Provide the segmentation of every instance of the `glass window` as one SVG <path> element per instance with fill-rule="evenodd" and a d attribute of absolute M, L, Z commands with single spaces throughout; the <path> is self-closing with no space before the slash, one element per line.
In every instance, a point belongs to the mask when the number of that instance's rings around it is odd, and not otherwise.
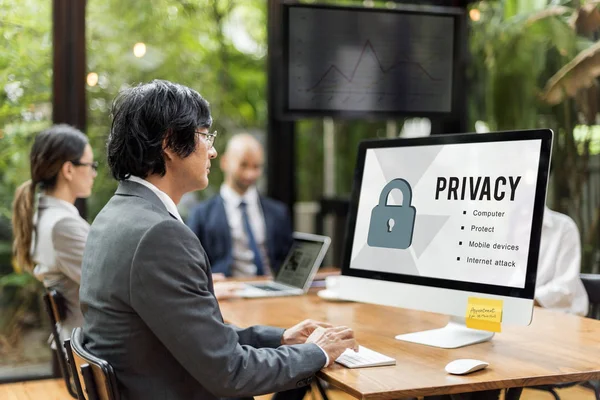
<path fill-rule="evenodd" d="M 0 73 L 0 381 L 51 375 L 51 353 L 47 342 L 50 330 L 48 319 L 41 301 L 42 286 L 31 275 L 22 273 L 19 268 L 11 264 L 11 242 L 12 238 L 10 222 L 12 200 L 16 187 L 29 178 L 29 150 L 34 134 L 51 124 L 52 33 L 51 28 L 51 2 L 36 0 L 0 1 Z"/>
<path fill-rule="evenodd" d="M 88 203 L 89 216 L 94 217 L 115 191 L 116 185 L 105 164 L 104 148 L 110 128 L 110 103 L 121 89 L 154 79 L 164 79 L 186 85 L 196 90 L 210 102 L 214 122 L 211 129 L 220 132 L 214 146 L 221 154 L 230 135 L 243 131 L 250 132 L 263 131 L 266 124 L 266 2 L 262 0 L 250 0 L 242 2 L 219 1 L 199 2 L 160 0 L 150 2 L 92 1 L 87 2 L 87 64 L 88 133 L 97 158 L 101 163 L 93 194 Z M 217 192 L 222 180 L 221 169 L 216 168 L 211 172 L 209 189 L 184 197 L 180 210 L 185 219 L 185 209 Z"/>

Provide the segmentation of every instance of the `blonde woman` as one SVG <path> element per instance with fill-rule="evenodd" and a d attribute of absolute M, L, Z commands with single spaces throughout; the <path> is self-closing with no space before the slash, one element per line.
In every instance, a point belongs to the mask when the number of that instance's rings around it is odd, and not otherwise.
<path fill-rule="evenodd" d="M 16 191 L 13 206 L 12 224 L 14 237 L 13 252 L 19 265 L 27 271 L 31 272 L 49 289 L 55 289 L 64 296 L 67 314 L 60 331 L 60 342 L 68 338 L 75 327 L 82 325 L 83 319 L 79 304 L 79 287 L 81 275 L 81 263 L 84 249 L 90 226 L 79 214 L 74 204 L 76 199 L 90 196 L 97 167 L 92 150 L 85 135 L 78 130 L 67 125 L 56 125 L 38 134 L 35 139 L 30 155 L 31 179 L 21 185 Z"/>

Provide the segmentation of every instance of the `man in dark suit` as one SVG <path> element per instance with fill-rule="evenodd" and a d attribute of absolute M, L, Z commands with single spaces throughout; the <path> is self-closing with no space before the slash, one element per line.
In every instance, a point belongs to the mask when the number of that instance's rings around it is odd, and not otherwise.
<path fill-rule="evenodd" d="M 256 184 L 263 171 L 264 158 L 262 146 L 254 137 L 248 134 L 239 134 L 232 137 L 228 143 L 224 154 L 220 160 L 220 166 L 224 173 L 225 179 L 219 194 L 197 206 L 191 212 L 187 223 L 204 246 L 211 264 L 213 273 L 221 273 L 229 277 L 244 277 L 275 274 L 285 258 L 292 244 L 292 231 L 290 219 L 286 206 L 281 202 L 259 195 Z"/>
<path fill-rule="evenodd" d="M 286 390 L 309 384 L 316 371 L 331 363 L 347 348 L 358 348 L 351 329 L 308 320 L 286 330 L 263 326 L 239 328 L 224 323 L 214 294 L 210 268 L 204 249 L 196 236 L 181 220 L 176 205 L 184 193 L 206 188 L 212 159 L 218 156 L 213 146 L 216 134 L 208 131 L 212 121 L 207 102 L 196 92 L 184 86 L 158 80 L 123 91 L 114 103 L 112 127 L 107 146 L 108 162 L 114 177 L 120 181 L 117 191 L 92 223 L 83 258 L 80 299 L 84 320 L 84 344 L 90 352 L 112 364 L 115 370 L 122 399 L 211 400 L 221 397 L 242 397 Z M 325 329 L 314 332 L 319 325 Z"/>

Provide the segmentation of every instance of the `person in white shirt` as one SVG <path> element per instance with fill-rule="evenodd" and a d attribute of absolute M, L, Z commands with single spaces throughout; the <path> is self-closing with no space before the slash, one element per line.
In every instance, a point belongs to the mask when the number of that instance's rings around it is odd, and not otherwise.
<path fill-rule="evenodd" d="M 225 180 L 218 195 L 200 204 L 193 209 L 187 222 L 204 246 L 212 266 L 213 274 L 220 274 L 230 277 L 248 277 L 275 274 L 288 252 L 293 240 L 291 222 L 287 208 L 283 203 L 260 195 L 255 184 L 262 174 L 264 161 L 262 145 L 250 134 L 237 134 L 229 140 L 220 164 L 225 176 Z"/>
<path fill-rule="evenodd" d="M 543 221 L 536 283 L 535 298 L 536 304 L 546 308 L 583 316 L 587 314 L 589 305 L 587 293 L 580 278 L 581 264 L 581 245 L 579 232 L 575 223 L 569 216 L 553 211 L 546 207 Z"/>
<path fill-rule="evenodd" d="M 15 240 L 13 246 L 17 264 L 26 271 L 32 273 L 43 283 L 46 288 L 58 291 L 65 300 L 66 315 L 59 330 L 60 342 L 69 337 L 75 327 L 81 326 L 83 319 L 79 302 L 79 290 L 83 253 L 90 226 L 80 215 L 74 204 L 76 199 L 90 196 L 96 173 L 97 164 L 87 138 L 82 132 L 68 125 L 56 125 L 38 134 L 35 139 L 30 154 L 31 179 L 21 185 L 16 191 L 13 206 L 13 216 L 12 221 Z"/>

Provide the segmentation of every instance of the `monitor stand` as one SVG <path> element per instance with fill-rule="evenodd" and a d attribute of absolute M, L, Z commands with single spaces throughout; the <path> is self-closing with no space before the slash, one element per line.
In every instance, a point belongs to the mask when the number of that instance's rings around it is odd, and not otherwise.
<path fill-rule="evenodd" d="M 466 327 L 464 318 L 452 317 L 447 325 L 443 328 L 406 334 L 398 335 L 394 338 L 405 341 L 443 348 L 457 348 L 487 341 L 492 339 L 494 332 L 473 329 Z"/>

